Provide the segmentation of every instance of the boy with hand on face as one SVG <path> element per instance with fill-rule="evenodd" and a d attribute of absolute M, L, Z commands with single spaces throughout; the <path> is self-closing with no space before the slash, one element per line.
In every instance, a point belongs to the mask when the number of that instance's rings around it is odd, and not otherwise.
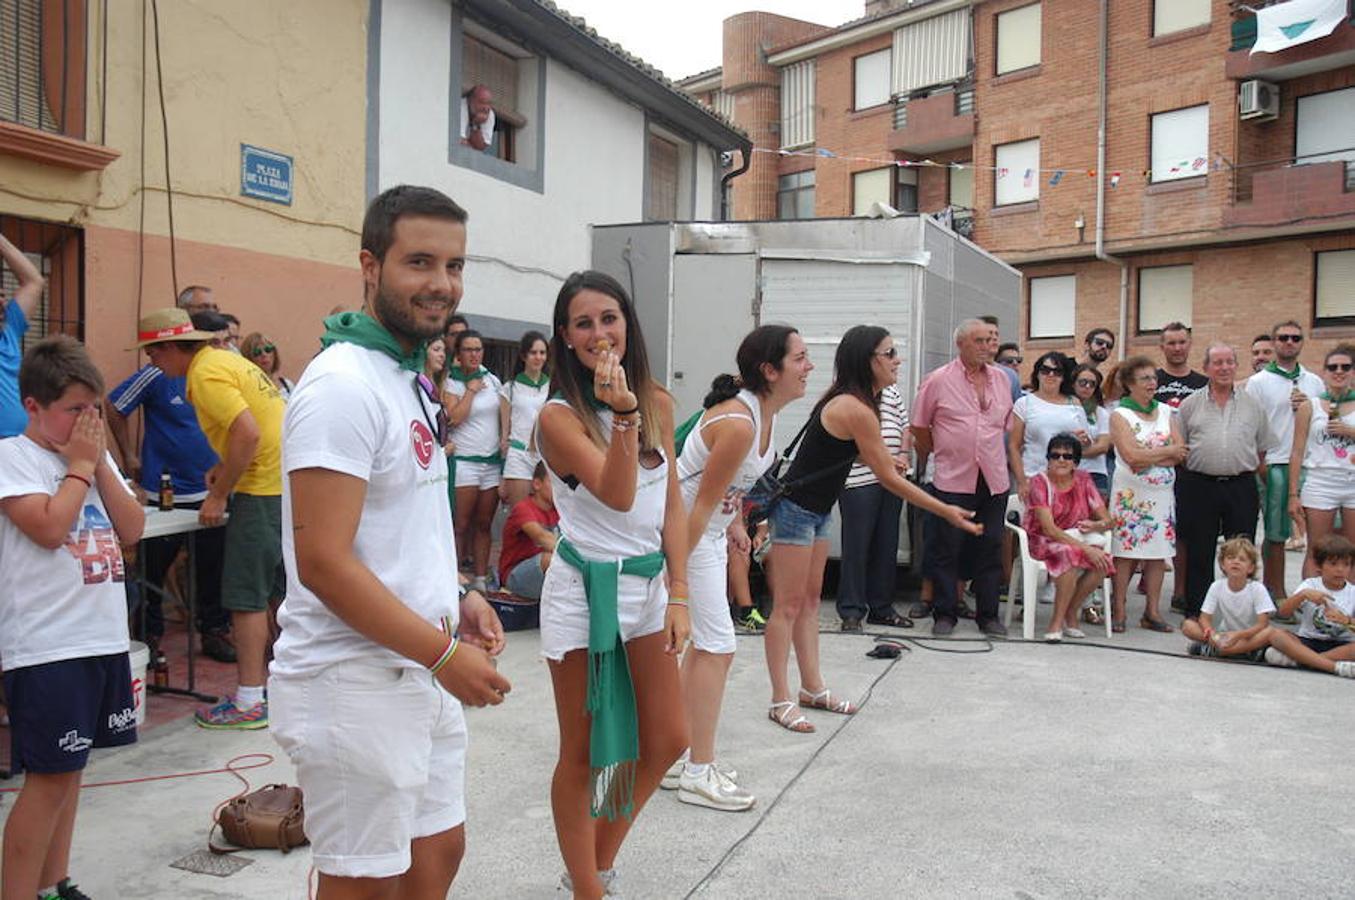
<path fill-rule="evenodd" d="M 104 426 L 99 410 L 105 383 L 81 344 L 68 336 L 57 336 L 38 343 L 25 354 L 19 372 L 19 390 L 29 423 L 20 435 L 0 441 L 0 655 L 12 729 L 13 767 L 27 776 L 5 826 L 1 891 L 5 897 L 78 900 L 87 896 L 69 881 L 69 858 L 82 773 L 92 747 L 120 746 L 136 741 L 124 586 L 125 568 L 120 545 L 136 544 L 144 529 L 144 513 L 105 446 Z"/>

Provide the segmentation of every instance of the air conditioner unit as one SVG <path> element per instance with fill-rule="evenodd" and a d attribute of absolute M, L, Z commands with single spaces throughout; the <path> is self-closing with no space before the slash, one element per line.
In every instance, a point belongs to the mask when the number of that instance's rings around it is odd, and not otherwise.
<path fill-rule="evenodd" d="M 1258 80 L 1249 80 L 1241 83 L 1239 93 L 1239 118 L 1243 120 L 1272 120 L 1278 118 L 1280 106 L 1280 94 L 1278 85 Z"/>

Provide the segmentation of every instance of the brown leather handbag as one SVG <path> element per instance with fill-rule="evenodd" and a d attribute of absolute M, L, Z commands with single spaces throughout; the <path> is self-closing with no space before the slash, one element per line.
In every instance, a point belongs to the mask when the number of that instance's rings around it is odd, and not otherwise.
<path fill-rule="evenodd" d="M 232 799 L 220 809 L 216 822 L 229 842 L 241 849 L 279 849 L 285 854 L 295 847 L 307 844 L 304 828 L 303 794 L 300 788 L 281 784 L 273 784 Z M 209 835 L 209 847 L 214 854 L 238 852 L 233 849 L 221 848 L 212 843 Z"/>

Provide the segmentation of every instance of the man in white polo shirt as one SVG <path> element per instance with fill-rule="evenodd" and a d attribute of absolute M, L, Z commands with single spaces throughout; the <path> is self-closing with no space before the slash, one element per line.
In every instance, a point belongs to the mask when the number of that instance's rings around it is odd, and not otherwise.
<path fill-rule="evenodd" d="M 323 896 L 445 897 L 464 853 L 464 770 L 467 735 L 460 701 L 477 706 L 500 703 L 511 686 L 489 659 L 503 648 L 503 629 L 489 604 L 475 591 L 459 595 L 443 446 L 446 424 L 436 391 L 422 374 L 425 342 L 438 334 L 462 295 L 467 213 L 443 194 L 428 188 L 400 186 L 375 198 L 364 220 L 360 258 L 365 288 L 365 310 L 328 317 L 323 351 L 309 364 L 288 405 L 284 430 L 284 552 L 289 584 L 269 683 L 274 737 L 293 760 L 306 800 L 306 828 Z"/>

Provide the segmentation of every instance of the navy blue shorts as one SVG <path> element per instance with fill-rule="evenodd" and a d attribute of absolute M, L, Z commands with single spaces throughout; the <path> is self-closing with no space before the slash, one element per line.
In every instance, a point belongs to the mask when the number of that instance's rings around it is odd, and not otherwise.
<path fill-rule="evenodd" d="M 1298 635 L 1299 640 L 1306 647 L 1316 653 L 1323 654 L 1347 645 L 1343 641 L 1309 637 Z"/>
<path fill-rule="evenodd" d="M 137 736 L 128 653 L 64 660 L 3 672 L 11 726 L 11 767 L 14 772 L 25 771 L 41 774 L 55 774 L 81 770 L 86 766 L 90 747 L 114 747 L 135 743 Z"/>

